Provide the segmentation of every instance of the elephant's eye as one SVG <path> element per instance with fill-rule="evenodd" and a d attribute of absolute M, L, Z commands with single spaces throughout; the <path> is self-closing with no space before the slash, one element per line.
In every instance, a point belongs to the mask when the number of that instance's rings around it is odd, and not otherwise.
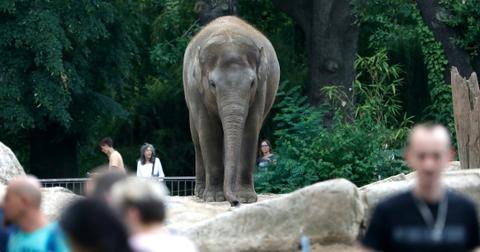
<path fill-rule="evenodd" d="M 249 86 L 253 87 L 255 83 L 253 79 L 251 82 L 251 85 Z"/>
<path fill-rule="evenodd" d="M 209 83 L 210 86 L 214 88 L 216 88 L 216 85 L 214 81 L 210 80 Z"/>

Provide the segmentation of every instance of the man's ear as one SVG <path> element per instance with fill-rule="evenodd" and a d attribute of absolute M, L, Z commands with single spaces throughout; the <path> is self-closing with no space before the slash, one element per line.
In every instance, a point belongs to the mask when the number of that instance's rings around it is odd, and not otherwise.
<path fill-rule="evenodd" d="M 17 198 L 18 196 L 20 201 L 24 206 L 28 206 L 32 205 L 32 200 L 28 199 L 29 198 L 22 195 L 18 195 L 17 193 Z"/>
<path fill-rule="evenodd" d="M 412 155 L 410 151 L 408 145 L 406 148 L 405 146 L 404 155 L 403 153 L 404 161 L 405 161 L 407 166 L 413 171 L 415 171 L 413 167 L 410 164 L 412 156 L 410 155 Z"/>
<path fill-rule="evenodd" d="M 457 151 L 453 148 L 451 148 L 449 155 L 449 160 L 450 162 L 454 160 L 457 154 Z"/>

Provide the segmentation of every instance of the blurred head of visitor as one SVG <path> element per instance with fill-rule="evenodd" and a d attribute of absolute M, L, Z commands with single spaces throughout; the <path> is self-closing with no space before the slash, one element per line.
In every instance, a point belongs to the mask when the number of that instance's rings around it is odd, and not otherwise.
<path fill-rule="evenodd" d="M 26 231 L 32 231 L 39 227 L 46 225 L 47 221 L 41 212 L 40 208 L 41 202 L 41 186 L 37 179 L 31 176 L 25 176 L 23 177 L 18 177 L 10 181 L 7 187 L 4 204 L 5 215 L 6 219 L 18 225 Z"/>
<path fill-rule="evenodd" d="M 87 197 L 91 197 L 95 198 L 109 202 L 111 190 L 114 184 L 128 177 L 125 173 L 119 171 L 113 170 L 102 170 L 91 177 L 86 192 L 85 192 Z"/>
<path fill-rule="evenodd" d="M 113 151 L 113 142 L 112 138 L 108 137 L 105 137 L 99 141 L 99 146 L 102 152 L 108 155 Z"/>
<path fill-rule="evenodd" d="M 140 161 L 142 165 L 146 164 L 147 163 L 153 163 L 154 160 L 156 155 L 155 154 L 155 149 L 153 145 L 148 143 L 146 143 L 142 145 L 140 149 Z"/>
<path fill-rule="evenodd" d="M 121 220 L 106 203 L 98 199 L 90 198 L 85 198 L 75 202 L 66 209 L 60 219 L 60 225 L 66 236 L 72 252 L 128 252 L 132 251 L 128 242 L 128 231 Z"/>
<path fill-rule="evenodd" d="M 426 123 L 415 126 L 411 131 L 405 155 L 405 160 L 407 161 L 407 165 L 416 172 L 416 188 L 415 192 L 427 200 L 434 200 L 441 196 L 441 175 L 444 169 L 448 167 L 450 162 L 454 159 L 455 153 L 451 145 L 451 138 L 447 129 L 442 125 L 431 123 Z"/>
<path fill-rule="evenodd" d="M 67 247 L 63 239 L 63 236 L 56 223 L 49 224 L 48 220 L 41 211 L 41 186 L 38 180 L 32 176 L 20 176 L 10 181 L 7 187 L 4 203 L 5 217 L 18 227 L 10 233 L 7 245 L 9 251 L 56 251 L 60 252 L 67 251 Z"/>
<path fill-rule="evenodd" d="M 180 236 L 174 235 L 167 230 L 164 225 L 166 214 L 166 208 L 165 204 L 168 191 L 163 184 L 152 180 L 147 180 L 135 177 L 130 177 L 114 185 L 111 196 L 112 204 L 114 208 L 118 210 L 122 217 L 126 222 L 131 234 L 130 243 L 134 251 L 147 251 L 151 252 L 158 251 L 196 251 L 195 247 L 192 242 L 185 238 Z"/>

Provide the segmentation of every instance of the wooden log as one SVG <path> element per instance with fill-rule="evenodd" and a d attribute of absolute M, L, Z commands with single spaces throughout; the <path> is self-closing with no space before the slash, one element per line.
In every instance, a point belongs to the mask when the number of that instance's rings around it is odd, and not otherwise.
<path fill-rule="evenodd" d="M 477 76 L 475 72 L 473 72 L 468 80 L 462 77 L 459 73 L 456 67 L 452 67 L 451 74 L 451 84 L 452 90 L 455 125 L 457 136 L 458 152 L 460 159 L 462 169 L 480 168 L 480 91 Z"/>

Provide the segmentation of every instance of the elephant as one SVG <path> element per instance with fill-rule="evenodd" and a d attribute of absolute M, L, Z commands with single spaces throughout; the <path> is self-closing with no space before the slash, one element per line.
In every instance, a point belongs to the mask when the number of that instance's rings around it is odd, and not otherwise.
<path fill-rule="evenodd" d="M 183 65 L 183 82 L 186 102 L 189 112 L 190 129 L 195 150 L 195 170 L 196 176 L 195 195 L 206 201 L 229 201 L 232 206 L 242 203 L 257 202 L 257 197 L 254 187 L 253 175 L 255 164 L 258 138 L 263 123 L 274 102 L 280 79 L 280 68 L 276 53 L 270 41 L 260 32 L 240 18 L 233 16 L 223 16 L 212 21 L 196 34 L 186 48 Z"/>

